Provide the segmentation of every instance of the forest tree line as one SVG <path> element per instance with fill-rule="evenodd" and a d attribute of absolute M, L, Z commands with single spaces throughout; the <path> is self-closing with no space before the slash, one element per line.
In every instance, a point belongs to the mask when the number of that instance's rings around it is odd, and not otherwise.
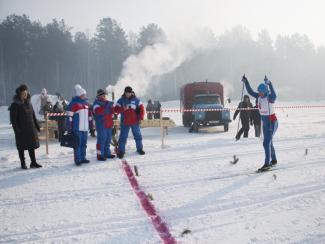
<path fill-rule="evenodd" d="M 118 21 L 108 17 L 100 20 L 97 26 L 95 33 L 91 35 L 86 32 L 72 32 L 72 27 L 68 26 L 64 20 L 55 20 L 43 26 L 40 22 L 31 20 L 28 16 L 12 14 L 0 22 L 0 105 L 8 105 L 11 101 L 15 88 L 20 84 L 24 83 L 29 86 L 32 94 L 39 93 L 44 86 L 51 94 L 59 91 L 69 100 L 73 93 L 73 86 L 77 83 L 81 84 L 87 91 L 91 99 L 95 96 L 97 88 L 103 88 L 110 84 L 114 85 L 120 76 L 123 66 L 123 62 L 132 54 L 138 55 L 146 46 L 165 41 L 168 37 L 162 28 L 153 23 L 144 26 L 137 32 L 126 32 Z M 325 47 L 316 48 L 306 35 L 298 34 L 277 36 L 276 40 L 272 40 L 267 30 L 261 31 L 256 39 L 252 38 L 250 31 L 241 26 L 237 26 L 232 29 L 218 36 L 208 30 L 211 40 L 215 43 L 214 48 L 199 52 L 174 70 L 162 76 L 150 86 L 148 97 L 153 97 L 163 100 L 179 99 L 179 88 L 185 83 L 204 80 L 226 82 L 229 87 L 228 97 L 239 98 L 241 91 L 240 77 L 245 73 L 254 84 L 261 82 L 266 74 L 274 81 L 282 98 L 286 100 L 316 100 L 325 99 L 325 70 L 323 66 L 325 62 Z"/>

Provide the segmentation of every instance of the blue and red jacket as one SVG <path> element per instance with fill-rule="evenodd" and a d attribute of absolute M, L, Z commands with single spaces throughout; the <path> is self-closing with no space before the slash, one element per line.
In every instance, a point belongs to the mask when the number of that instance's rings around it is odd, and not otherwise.
<path fill-rule="evenodd" d="M 109 128 L 113 127 L 113 122 L 114 106 L 113 102 L 107 101 L 109 100 L 104 99 L 96 98 L 93 105 L 93 112 L 96 123 L 96 125 L 100 125 L 104 127 L 105 128 Z"/>
<path fill-rule="evenodd" d="M 134 95 L 133 95 L 129 98 L 128 99 L 125 95 L 121 95 L 123 96 L 117 101 L 115 108 L 115 112 L 121 114 L 121 122 L 125 125 L 129 126 L 134 125 L 139 123 L 139 121 L 144 119 L 145 110 L 144 107 L 143 103 Z"/>
<path fill-rule="evenodd" d="M 81 99 L 80 97 L 76 96 L 75 98 L 74 96 L 68 106 L 67 111 L 68 118 L 67 121 L 67 127 L 69 130 L 78 131 L 88 131 L 89 127 L 89 120 L 92 120 L 91 115 L 89 111 L 89 106 L 87 102 L 87 99 Z"/>

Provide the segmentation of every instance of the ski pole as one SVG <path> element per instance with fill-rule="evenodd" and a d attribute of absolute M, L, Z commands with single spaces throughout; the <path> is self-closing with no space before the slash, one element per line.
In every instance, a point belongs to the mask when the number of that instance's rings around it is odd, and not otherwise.
<path fill-rule="evenodd" d="M 269 121 L 269 129 L 271 133 L 272 130 L 271 124 L 270 111 L 270 106 L 269 97 L 269 93 L 268 91 L 267 96 L 268 107 Z M 265 76 L 264 81 L 267 88 L 268 90 L 268 84 L 266 83 L 268 79 L 266 75 Z"/>
<path fill-rule="evenodd" d="M 242 85 L 241 100 L 240 99 L 241 103 L 243 99 L 244 87 L 244 81 L 242 81 Z M 239 128 L 240 116 L 241 110 L 239 113 L 238 125 L 237 126 L 237 131 L 236 136 L 238 134 Z M 245 77 L 245 74 L 244 75 Z"/>

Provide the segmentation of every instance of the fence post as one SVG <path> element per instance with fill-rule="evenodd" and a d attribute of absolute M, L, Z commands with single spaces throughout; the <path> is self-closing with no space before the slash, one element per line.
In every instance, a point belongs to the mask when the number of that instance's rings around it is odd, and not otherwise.
<path fill-rule="evenodd" d="M 161 108 L 160 113 L 160 121 L 161 135 L 161 148 L 164 148 L 164 130 L 162 117 L 163 113 Z"/>
<path fill-rule="evenodd" d="M 48 114 L 49 113 L 45 112 L 45 128 L 46 144 L 46 153 L 48 156 L 49 152 L 49 147 L 48 149 L 49 139 L 48 124 Z"/>

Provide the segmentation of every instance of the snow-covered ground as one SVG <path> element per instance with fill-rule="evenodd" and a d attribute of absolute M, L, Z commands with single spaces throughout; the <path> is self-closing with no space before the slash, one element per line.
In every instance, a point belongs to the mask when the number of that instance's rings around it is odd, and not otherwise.
<path fill-rule="evenodd" d="M 146 155 L 140 156 L 135 153 L 135 145 L 131 135 L 128 141 L 126 159 L 132 167 L 137 165 L 140 175 L 137 180 L 145 191 L 153 196 L 153 203 L 168 225 L 171 232 L 180 243 L 325 243 L 325 107 L 316 109 L 278 109 L 279 128 L 274 140 L 279 162 L 276 170 L 260 174 L 253 172 L 262 165 L 264 155 L 261 139 L 253 137 L 253 128 L 248 139 L 234 140 L 238 121 L 231 122 L 229 132 L 224 133 L 221 127 L 205 130 L 198 134 L 189 134 L 186 128 L 181 126 L 181 115 L 177 113 L 165 114 L 176 121 L 177 126 L 169 130 L 165 148 L 161 149 L 160 132 L 158 128 L 142 129 Z M 73 163 L 73 155 L 70 149 L 60 147 L 57 142 L 50 142 L 50 156 L 46 156 L 44 144 L 36 151 L 38 160 L 44 167 L 38 170 L 21 170 L 6 107 L 0 107 L 0 243 L 161 243 L 159 237 L 139 203 L 123 171 L 120 160 L 116 159 L 103 162 L 96 162 L 95 139 L 89 137 L 87 153 L 91 163 L 77 168 Z M 163 107 L 178 107 L 179 101 L 163 103 Z M 240 159 L 236 165 L 230 163 L 234 154 Z M 314 102 L 313 104 L 325 104 L 325 102 Z M 190 233 L 182 235 L 185 230 Z"/>

